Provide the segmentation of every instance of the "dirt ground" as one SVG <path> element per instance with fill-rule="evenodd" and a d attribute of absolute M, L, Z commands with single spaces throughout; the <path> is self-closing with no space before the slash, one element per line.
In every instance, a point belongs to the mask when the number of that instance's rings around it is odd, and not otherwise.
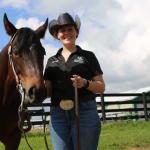
<path fill-rule="evenodd" d="M 150 150 L 150 145 L 149 147 L 139 148 L 131 148 L 125 150 Z"/>

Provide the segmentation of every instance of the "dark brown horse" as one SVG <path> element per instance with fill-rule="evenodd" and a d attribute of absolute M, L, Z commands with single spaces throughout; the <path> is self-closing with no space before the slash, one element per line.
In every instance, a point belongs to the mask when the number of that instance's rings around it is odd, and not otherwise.
<path fill-rule="evenodd" d="M 24 106 L 31 103 L 40 102 L 44 99 L 45 87 L 44 89 L 43 70 L 43 62 L 45 51 L 41 44 L 40 39 L 44 37 L 47 28 L 48 22 L 48 18 L 44 24 L 34 31 L 29 28 L 22 28 L 18 29 L 10 22 L 4 13 L 4 23 L 5 29 L 8 35 L 11 36 L 11 40 L 0 53 L 0 140 L 5 146 L 5 150 L 17 150 L 20 142 L 21 136 L 21 132 L 18 126 L 18 122 L 19 118 L 18 113 L 18 108 L 22 102 L 21 96 L 16 87 L 17 85 L 21 85 L 23 92 L 25 96 L 23 103 Z"/>

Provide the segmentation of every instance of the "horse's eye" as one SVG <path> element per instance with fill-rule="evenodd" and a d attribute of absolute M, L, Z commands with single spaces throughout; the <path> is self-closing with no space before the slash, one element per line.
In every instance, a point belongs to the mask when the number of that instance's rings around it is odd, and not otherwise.
<path fill-rule="evenodd" d="M 15 55 L 19 55 L 19 48 L 18 50 L 17 46 L 13 46 L 12 50 Z"/>
<path fill-rule="evenodd" d="M 45 55 L 46 54 L 45 50 L 42 46 L 40 47 L 35 44 L 32 44 L 30 47 L 31 52 L 33 50 L 39 49 L 40 51 L 41 53 L 42 51 L 42 55 Z"/>
<path fill-rule="evenodd" d="M 34 44 L 33 43 L 30 47 L 30 51 L 32 51 L 36 49 L 36 45 Z"/>

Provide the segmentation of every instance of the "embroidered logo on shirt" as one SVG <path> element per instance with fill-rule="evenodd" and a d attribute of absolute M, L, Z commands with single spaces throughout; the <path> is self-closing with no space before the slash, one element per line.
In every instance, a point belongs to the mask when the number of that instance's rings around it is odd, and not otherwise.
<path fill-rule="evenodd" d="M 84 58 L 80 56 L 78 56 L 75 60 L 74 58 L 74 62 L 82 64 L 84 63 Z"/>

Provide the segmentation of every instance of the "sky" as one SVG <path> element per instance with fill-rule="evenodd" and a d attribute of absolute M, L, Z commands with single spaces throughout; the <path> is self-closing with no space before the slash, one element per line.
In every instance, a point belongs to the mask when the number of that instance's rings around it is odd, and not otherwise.
<path fill-rule="evenodd" d="M 103 75 L 106 85 L 106 93 L 112 93 L 123 92 L 135 89 L 142 88 L 150 86 L 150 21 L 149 17 L 150 11 L 150 0 L 94 0 L 90 1 L 84 0 L 38 0 L 0 0 L 0 50 L 9 42 L 10 38 L 6 33 L 3 24 L 3 16 L 5 12 L 9 19 L 17 28 L 24 27 L 29 27 L 33 29 L 37 29 L 41 24 L 45 22 L 47 17 L 50 21 L 57 18 L 60 13 L 69 12 L 74 18 L 76 14 L 80 17 L 81 23 L 81 27 L 79 36 L 76 44 L 81 46 L 84 49 L 89 50 L 94 52 L 99 62 L 104 73 Z M 51 36 L 47 30 L 45 37 L 41 41 L 46 50 L 46 55 L 44 60 L 44 64 L 46 64 L 48 58 L 56 53 L 58 48 L 60 48 L 61 44 Z"/>

